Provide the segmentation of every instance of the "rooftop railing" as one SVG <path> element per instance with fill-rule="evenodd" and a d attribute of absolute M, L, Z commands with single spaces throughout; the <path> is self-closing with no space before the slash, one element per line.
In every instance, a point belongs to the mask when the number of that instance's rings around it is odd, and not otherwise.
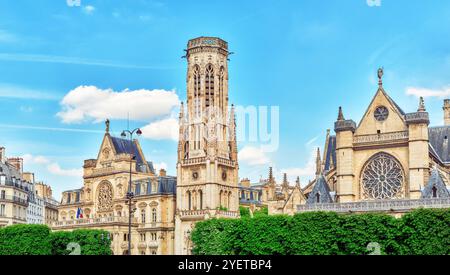
<path fill-rule="evenodd" d="M 450 198 L 434 198 L 430 199 L 417 199 L 411 200 L 405 199 L 370 201 L 353 202 L 343 203 L 322 203 L 299 205 L 297 207 L 297 212 L 325 211 L 329 211 L 341 213 L 358 212 L 384 212 L 388 211 L 399 212 L 404 212 L 419 208 L 450 208 Z"/>

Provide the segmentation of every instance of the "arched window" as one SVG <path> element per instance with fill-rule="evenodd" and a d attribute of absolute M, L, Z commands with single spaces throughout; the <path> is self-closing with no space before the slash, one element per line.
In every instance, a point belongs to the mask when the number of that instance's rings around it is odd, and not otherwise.
<path fill-rule="evenodd" d="M 320 203 L 320 195 L 318 192 L 316 195 L 316 202 L 319 203 Z"/>
<path fill-rule="evenodd" d="M 223 191 L 220 191 L 219 194 L 219 199 L 220 205 L 222 208 L 223 204 Z"/>
<path fill-rule="evenodd" d="M 157 212 L 156 208 L 153 208 L 152 211 L 152 222 L 154 222 L 154 224 L 157 220 Z"/>
<path fill-rule="evenodd" d="M 191 192 L 189 191 L 187 192 L 188 200 L 188 209 L 191 210 L 191 205 L 192 207 L 191 202 Z"/>
<path fill-rule="evenodd" d="M 205 107 L 214 106 L 214 71 L 213 67 L 210 63 L 206 68 L 205 75 Z"/>
<path fill-rule="evenodd" d="M 227 209 L 230 209 L 231 193 L 232 192 L 228 192 L 227 203 Z"/>
<path fill-rule="evenodd" d="M 432 196 L 433 198 L 437 198 L 437 188 L 434 186 L 433 185 L 432 192 Z"/>
<path fill-rule="evenodd" d="M 203 194 L 201 190 L 199 190 L 199 209 L 203 209 Z"/>
<path fill-rule="evenodd" d="M 145 209 L 142 209 L 141 212 L 141 222 L 144 223 L 146 222 L 146 216 Z"/>
<path fill-rule="evenodd" d="M 201 113 L 200 103 L 200 99 L 201 79 L 199 66 L 196 65 L 194 68 L 193 72 L 194 86 L 194 113 L 195 117 L 200 117 Z"/>

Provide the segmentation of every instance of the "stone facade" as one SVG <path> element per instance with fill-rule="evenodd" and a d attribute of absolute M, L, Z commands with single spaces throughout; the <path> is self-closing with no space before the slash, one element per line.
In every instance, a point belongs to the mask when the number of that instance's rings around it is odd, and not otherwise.
<path fill-rule="evenodd" d="M 301 190 L 308 199 L 305 203 L 297 205 L 297 211 L 328 210 L 342 212 L 345 208 L 347 212 L 386 212 L 398 215 L 419 207 L 448 207 L 450 202 L 449 187 L 450 158 L 447 143 L 450 132 L 447 123 L 450 112 L 450 100 L 444 100 L 444 116 L 445 126 L 437 127 L 429 127 L 429 117 L 422 97 L 416 112 L 406 113 L 392 100 L 384 89 L 382 81 L 383 72 L 381 68 L 378 72 L 379 81 L 378 88 L 359 124 L 344 118 L 342 108 L 339 107 L 338 117 L 334 126 L 336 136 L 331 136 L 328 129 L 324 150 L 323 162 L 317 157 L 317 168 L 319 172 L 315 179 Z M 287 213 L 282 211 L 272 211 L 272 213 Z M 322 202 L 323 195 L 328 198 Z"/>
<path fill-rule="evenodd" d="M 128 253 L 128 240 L 131 240 L 131 254 L 174 254 L 174 232 L 175 194 L 176 178 L 166 176 L 165 171 L 160 171 L 159 176 L 155 172 L 152 163 L 146 161 L 138 140 L 130 140 L 114 137 L 109 134 L 109 121 L 96 159 L 89 159 L 84 162 L 83 188 L 62 192 L 62 203 L 58 206 L 59 218 L 53 225 L 53 230 L 71 230 L 81 228 L 103 229 L 110 232 L 113 254 L 118 255 Z M 132 202 L 132 226 L 131 235 L 128 234 L 129 208 L 126 195 L 129 190 L 130 170 L 132 179 L 131 191 L 134 195 Z"/>
<path fill-rule="evenodd" d="M 179 119 L 180 123 L 177 171 L 177 201 L 175 221 L 175 254 L 190 254 L 191 248 L 189 238 L 195 222 L 214 217 L 239 217 L 237 147 L 235 135 L 235 124 L 234 109 L 228 110 L 228 43 L 216 37 L 201 37 L 188 41 L 186 56 L 188 62 L 187 83 L 187 109 L 182 105 Z"/>

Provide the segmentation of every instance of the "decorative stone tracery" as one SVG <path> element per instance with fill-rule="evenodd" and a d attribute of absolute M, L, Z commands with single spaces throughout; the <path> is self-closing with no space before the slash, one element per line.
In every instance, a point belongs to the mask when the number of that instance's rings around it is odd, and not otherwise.
<path fill-rule="evenodd" d="M 97 200 L 98 206 L 97 204 L 98 211 L 102 212 L 103 211 L 108 211 L 112 210 L 113 204 L 112 205 L 113 195 L 113 189 L 111 184 L 107 181 L 104 181 L 99 184 L 97 191 L 98 189 L 97 196 Z"/>
<path fill-rule="evenodd" d="M 389 199 L 401 197 L 401 194 L 404 183 L 404 173 L 401 164 L 391 155 L 382 152 L 375 155 L 367 162 L 363 168 L 361 175 L 361 181 L 363 196 L 367 199 Z"/>

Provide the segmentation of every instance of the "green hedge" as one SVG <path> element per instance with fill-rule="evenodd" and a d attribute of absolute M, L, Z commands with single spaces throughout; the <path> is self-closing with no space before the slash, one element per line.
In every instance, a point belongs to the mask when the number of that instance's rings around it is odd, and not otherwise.
<path fill-rule="evenodd" d="M 398 219 L 386 214 L 356 214 L 346 215 L 329 212 L 316 212 L 302 213 L 291 216 L 279 215 L 275 216 L 257 215 L 253 218 L 235 219 L 213 219 L 197 223 L 192 235 L 192 240 L 194 244 L 193 253 L 199 255 L 358 255 L 376 253 L 371 245 L 379 246 L 380 254 L 387 255 L 450 255 L 450 209 L 420 209 L 409 213 Z"/>
<path fill-rule="evenodd" d="M 80 230 L 51 232 L 49 228 L 45 225 L 33 225 L 24 224 L 8 226 L 0 229 L 0 255 L 67 255 L 77 252 L 70 249 L 72 243 L 72 249 L 79 249 L 81 255 L 111 255 L 109 232 L 102 230 Z"/>

